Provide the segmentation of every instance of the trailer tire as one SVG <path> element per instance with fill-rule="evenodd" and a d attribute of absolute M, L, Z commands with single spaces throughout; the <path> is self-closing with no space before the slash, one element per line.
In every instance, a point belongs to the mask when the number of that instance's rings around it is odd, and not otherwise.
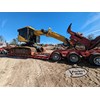
<path fill-rule="evenodd" d="M 72 53 L 68 55 L 67 58 L 68 62 L 71 63 L 75 64 L 80 62 L 81 59 L 79 55 L 75 53 Z"/>
<path fill-rule="evenodd" d="M 95 54 L 97 55 L 92 54 L 89 58 L 89 60 L 90 64 L 98 66 L 100 66 L 100 54 Z"/>
<path fill-rule="evenodd" d="M 51 56 L 51 60 L 54 61 L 54 62 L 62 60 L 61 59 L 61 54 L 57 52 L 53 53 Z"/>

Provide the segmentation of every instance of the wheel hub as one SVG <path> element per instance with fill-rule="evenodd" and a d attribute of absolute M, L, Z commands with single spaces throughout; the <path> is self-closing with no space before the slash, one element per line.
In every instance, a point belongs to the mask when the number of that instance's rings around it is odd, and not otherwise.
<path fill-rule="evenodd" d="M 59 58 L 57 55 L 54 55 L 54 58 L 55 60 Z"/>
<path fill-rule="evenodd" d="M 77 62 L 78 61 L 78 57 L 75 55 L 73 56 L 71 56 L 70 59 L 72 62 Z"/>
<path fill-rule="evenodd" d="M 94 57 L 94 62 L 96 65 L 100 65 L 100 57 L 96 57 L 95 59 Z"/>
<path fill-rule="evenodd" d="M 53 56 L 53 60 L 57 61 L 58 59 L 59 61 L 59 57 L 60 58 L 58 54 L 54 54 Z"/>

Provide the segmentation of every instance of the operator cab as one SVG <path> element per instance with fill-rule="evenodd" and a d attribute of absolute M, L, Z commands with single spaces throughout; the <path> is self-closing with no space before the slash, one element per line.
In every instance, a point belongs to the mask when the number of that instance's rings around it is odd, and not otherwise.
<path fill-rule="evenodd" d="M 40 43 L 40 36 L 36 36 L 34 33 L 34 31 L 35 29 L 29 26 L 26 27 L 18 29 L 18 34 L 19 32 L 18 39 L 20 42 L 33 43 Z"/>

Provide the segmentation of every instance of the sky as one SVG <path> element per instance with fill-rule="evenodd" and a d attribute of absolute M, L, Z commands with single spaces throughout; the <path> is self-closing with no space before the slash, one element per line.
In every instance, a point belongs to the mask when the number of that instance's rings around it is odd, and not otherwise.
<path fill-rule="evenodd" d="M 7 42 L 12 42 L 10 41 L 14 38 L 17 38 L 18 34 L 17 29 L 27 26 L 31 26 L 36 29 L 38 30 L 43 29 L 48 30 L 49 27 L 55 32 L 64 36 L 67 38 L 71 37 L 70 36 L 66 31 L 70 23 L 72 23 L 72 30 L 76 32 L 80 32 L 83 33 L 84 36 L 88 36 L 89 34 L 93 34 L 94 36 L 95 37 L 99 35 L 100 35 L 100 13 L 94 12 L 0 12 L 0 35 L 2 35 Z M 57 43 L 61 43 L 61 41 L 55 39 L 50 37 L 42 36 L 40 42 L 43 43 L 48 43 L 48 44 L 52 43 L 56 44 Z"/>

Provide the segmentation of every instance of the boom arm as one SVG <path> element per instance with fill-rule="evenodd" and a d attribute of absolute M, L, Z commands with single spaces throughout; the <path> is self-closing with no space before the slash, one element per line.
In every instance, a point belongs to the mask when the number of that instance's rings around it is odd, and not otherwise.
<path fill-rule="evenodd" d="M 43 30 L 35 30 L 34 33 L 36 36 L 44 35 L 49 36 L 61 41 L 66 44 L 67 44 L 67 39 L 63 36 L 51 31 L 51 29 L 50 29 L 47 31 L 46 31 L 42 29 Z"/>

